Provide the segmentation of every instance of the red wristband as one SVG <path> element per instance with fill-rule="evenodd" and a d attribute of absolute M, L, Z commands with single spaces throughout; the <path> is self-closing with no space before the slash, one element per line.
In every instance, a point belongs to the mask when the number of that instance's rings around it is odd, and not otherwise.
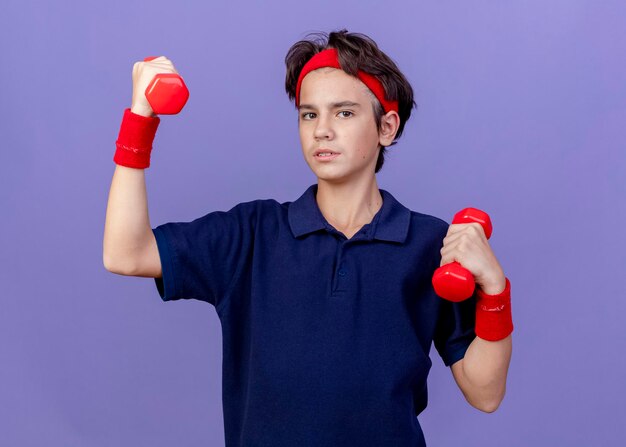
<path fill-rule="evenodd" d="M 478 337 L 490 341 L 497 341 L 505 338 L 512 333 L 513 328 L 511 308 L 510 285 L 510 281 L 506 277 L 506 285 L 504 290 L 500 293 L 496 295 L 487 295 L 478 287 L 476 291 L 477 298 L 476 305 L 476 311 L 475 332 Z"/>
<path fill-rule="evenodd" d="M 152 144 L 160 121 L 160 117 L 147 117 L 131 112 L 130 108 L 125 109 L 118 137 L 116 141 L 116 151 L 113 160 L 116 164 L 139 169 L 144 169 L 150 167 L 150 155 L 152 148 Z"/>

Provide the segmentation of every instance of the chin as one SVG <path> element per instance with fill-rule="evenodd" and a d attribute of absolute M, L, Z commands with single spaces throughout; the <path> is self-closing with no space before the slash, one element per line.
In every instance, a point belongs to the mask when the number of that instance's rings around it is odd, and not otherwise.
<path fill-rule="evenodd" d="M 329 173 L 319 172 L 314 172 L 318 180 L 322 180 L 331 183 L 335 183 L 339 184 L 348 181 L 351 177 L 350 173 L 340 172 Z"/>

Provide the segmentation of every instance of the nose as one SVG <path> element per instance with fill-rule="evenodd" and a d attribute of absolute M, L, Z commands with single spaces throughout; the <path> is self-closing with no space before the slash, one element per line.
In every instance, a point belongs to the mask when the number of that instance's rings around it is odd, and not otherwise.
<path fill-rule="evenodd" d="M 332 128 L 330 124 L 330 119 L 323 114 L 319 114 L 316 121 L 314 132 L 314 137 L 317 139 L 330 139 L 333 137 L 333 133 Z"/>

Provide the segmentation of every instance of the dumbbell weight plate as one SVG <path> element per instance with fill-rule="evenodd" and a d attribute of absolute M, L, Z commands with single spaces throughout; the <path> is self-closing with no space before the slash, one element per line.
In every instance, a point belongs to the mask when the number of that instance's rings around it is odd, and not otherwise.
<path fill-rule="evenodd" d="M 158 115 L 166 114 L 176 114 L 180 112 L 185 105 L 189 97 L 189 91 L 181 76 L 175 73 L 160 73 L 155 76 L 146 88 L 145 95 L 154 113 Z M 145 62 L 150 61 L 156 58 L 155 55 L 144 59 Z"/>

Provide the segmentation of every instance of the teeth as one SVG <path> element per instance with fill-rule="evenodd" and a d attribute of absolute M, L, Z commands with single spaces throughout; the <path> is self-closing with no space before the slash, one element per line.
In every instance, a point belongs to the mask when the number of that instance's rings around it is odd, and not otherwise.
<path fill-rule="evenodd" d="M 318 156 L 327 156 L 332 155 L 331 153 L 319 153 Z"/>

